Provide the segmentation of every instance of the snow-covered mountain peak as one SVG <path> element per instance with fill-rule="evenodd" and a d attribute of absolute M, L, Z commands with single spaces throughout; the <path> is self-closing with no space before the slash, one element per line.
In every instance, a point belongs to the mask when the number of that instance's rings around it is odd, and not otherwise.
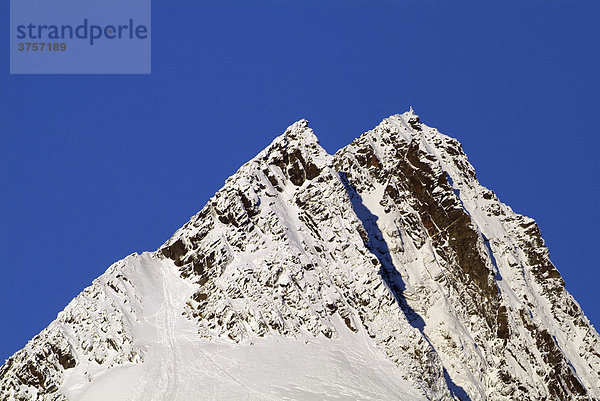
<path fill-rule="evenodd" d="M 316 141 L 316 137 L 313 132 L 309 127 L 308 119 L 300 119 L 288 127 L 282 135 L 283 136 L 287 136 L 293 138 L 301 137 L 303 135 L 309 135 L 311 136 L 310 140 Z"/>
<path fill-rule="evenodd" d="M 57 319 L 0 369 L 1 400 L 96 400 L 110 395 L 113 400 L 185 400 L 201 398 L 313 399 L 488 400 L 600 400 L 600 338 L 569 293 L 551 261 L 535 222 L 514 212 L 479 182 L 459 142 L 422 123 L 413 110 L 390 117 L 331 156 L 321 146 L 306 120 L 299 120 L 229 178 L 207 204 L 154 253 L 133 254 L 113 265 L 67 306 Z"/>
<path fill-rule="evenodd" d="M 263 151 L 261 151 L 257 157 L 260 157 L 272 152 L 273 148 L 280 147 L 288 148 L 299 147 L 313 147 L 318 146 L 319 142 L 318 139 L 308 124 L 308 120 L 304 119 L 300 119 L 291 125 L 280 135 L 273 140 L 270 145 L 266 147 Z"/>

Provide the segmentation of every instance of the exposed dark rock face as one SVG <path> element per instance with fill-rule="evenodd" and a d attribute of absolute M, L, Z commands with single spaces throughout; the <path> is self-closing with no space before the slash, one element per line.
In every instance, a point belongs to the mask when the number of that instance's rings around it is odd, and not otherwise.
<path fill-rule="evenodd" d="M 179 280 L 193 287 L 178 313 L 193 322 L 200 338 L 243 343 L 250 339 L 271 337 L 339 339 L 347 335 L 361 336 L 400 367 L 428 400 L 595 400 L 600 398 L 600 338 L 566 290 L 560 274 L 550 261 L 537 225 L 531 219 L 516 214 L 479 183 L 459 143 L 424 125 L 412 111 L 389 118 L 333 155 L 326 154 L 304 119 L 291 126 L 266 149 L 240 169 L 206 205 L 151 257 L 172 267 Z M 73 370 L 143 363 L 145 349 L 136 347 L 132 322 L 139 318 L 139 298 L 129 272 L 137 257 L 133 256 L 115 265 L 67 307 L 54 323 L 0 369 L 0 389 L 15 399 L 61 400 L 60 386 Z"/>

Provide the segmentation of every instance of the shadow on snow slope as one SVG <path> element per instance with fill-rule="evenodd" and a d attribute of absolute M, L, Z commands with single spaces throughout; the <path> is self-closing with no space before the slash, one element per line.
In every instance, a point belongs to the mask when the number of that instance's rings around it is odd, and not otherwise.
<path fill-rule="evenodd" d="M 381 267 L 380 274 L 382 278 L 411 325 L 419 330 L 424 338 L 435 351 L 435 348 L 428 338 L 424 331 L 425 326 L 425 322 L 422 318 L 408 303 L 404 295 L 406 287 L 402 277 L 394 265 L 388 246 L 377 224 L 378 217 L 371 212 L 363 202 L 362 198 L 349 183 L 344 173 L 339 172 L 341 178 L 351 201 L 354 212 L 361 221 L 363 226 L 367 233 L 368 237 L 367 247 L 375 257 L 379 260 Z M 463 388 L 452 381 L 445 367 L 443 367 L 443 372 L 445 380 L 453 396 L 464 401 L 470 401 L 470 398 Z"/>

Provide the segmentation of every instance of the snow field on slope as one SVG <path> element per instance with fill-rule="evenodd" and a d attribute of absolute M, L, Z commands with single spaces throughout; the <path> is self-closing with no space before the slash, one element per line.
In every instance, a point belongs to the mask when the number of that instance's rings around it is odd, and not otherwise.
<path fill-rule="evenodd" d="M 144 352 L 144 363 L 120 365 L 107 369 L 97 365 L 83 363 L 65 372 L 65 380 L 60 390 L 72 401 L 104 401 L 109 397 L 111 401 L 184 401 L 206 399 L 251 400 L 345 400 L 425 400 L 409 382 L 402 379 L 402 371 L 372 347 L 362 333 L 353 334 L 339 321 L 339 332 L 346 334 L 337 339 L 307 336 L 296 338 L 273 337 L 257 338 L 239 344 L 221 339 L 207 340 L 200 337 L 194 324 L 182 315 L 185 303 L 193 295 L 193 284 L 181 278 L 176 267 L 171 261 L 156 258 L 152 253 L 130 257 L 121 271 L 130 281 L 128 298 L 140 302 L 133 306 L 137 313 L 127 316 L 136 347 Z"/>

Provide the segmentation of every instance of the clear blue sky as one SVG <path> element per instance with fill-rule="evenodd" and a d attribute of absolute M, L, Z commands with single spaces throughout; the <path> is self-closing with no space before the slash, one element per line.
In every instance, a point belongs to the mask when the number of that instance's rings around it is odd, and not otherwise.
<path fill-rule="evenodd" d="M 0 42 L 3 70 L 0 76 L 0 328 L 0 360 L 8 357 L 48 324 L 65 305 L 113 262 L 133 252 L 154 250 L 204 204 L 232 173 L 298 118 L 307 118 L 327 151 L 333 152 L 389 115 L 404 112 L 411 104 L 426 123 L 461 141 L 482 181 L 518 212 L 535 218 L 569 289 L 595 324 L 600 324 L 597 230 L 600 223 L 598 174 L 600 139 L 600 4 L 590 1 L 449 2 L 415 1 L 269 1 L 243 2 L 153 0 L 151 76 L 9 76 L 8 71 L 8 1 L 0 2 L 5 39 Z"/>

